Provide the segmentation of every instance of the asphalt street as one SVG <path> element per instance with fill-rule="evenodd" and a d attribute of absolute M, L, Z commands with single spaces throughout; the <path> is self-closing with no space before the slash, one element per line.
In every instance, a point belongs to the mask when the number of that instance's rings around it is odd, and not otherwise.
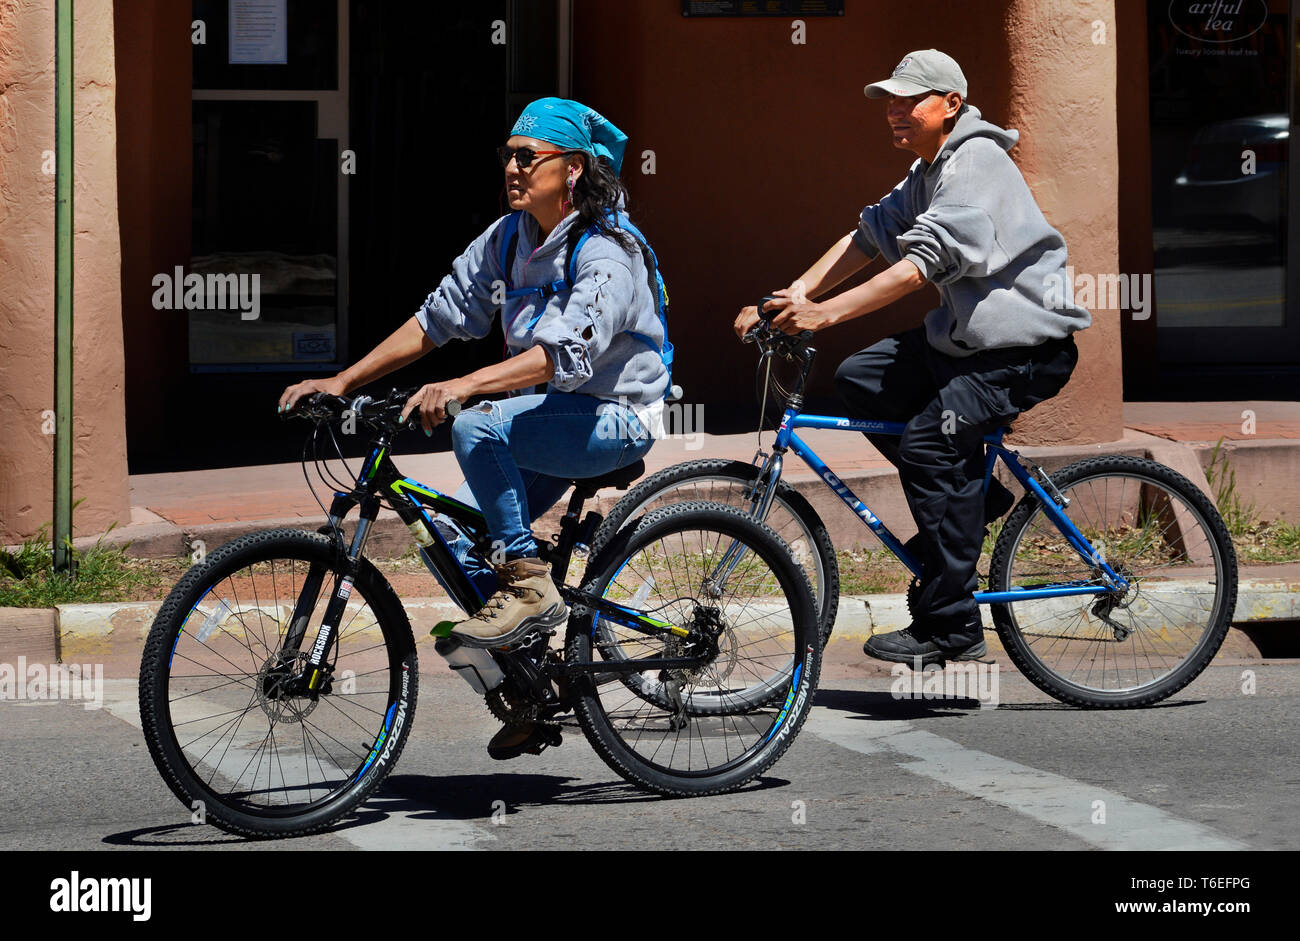
<path fill-rule="evenodd" d="M 0 702 L 0 850 L 96 850 L 120 848 L 303 849 L 880 849 L 897 850 L 1078 849 L 1279 849 L 1300 847 L 1300 745 L 1294 732 L 1300 686 L 1300 661 L 1217 661 L 1186 690 L 1156 707 L 1133 711 L 1082 711 L 1055 703 L 1006 666 L 999 671 L 998 707 L 982 709 L 976 700 L 897 699 L 893 678 L 841 642 L 831 654 L 808 721 L 792 747 L 766 775 L 738 792 L 711 798 L 669 800 L 639 791 L 618 778 L 593 752 L 574 723 L 567 724 L 563 746 L 507 762 L 491 761 L 483 747 L 497 726 L 471 688 L 436 664 L 424 668 L 412 734 L 394 773 L 357 815 L 324 834 L 282 842 L 251 842 L 190 821 L 190 812 L 167 789 L 151 761 L 140 730 L 135 681 L 128 663 L 109 664 L 101 709 L 68 702 Z"/>

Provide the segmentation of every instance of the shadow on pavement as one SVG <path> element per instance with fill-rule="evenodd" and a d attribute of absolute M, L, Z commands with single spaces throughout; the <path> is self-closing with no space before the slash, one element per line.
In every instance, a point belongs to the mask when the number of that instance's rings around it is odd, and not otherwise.
<path fill-rule="evenodd" d="M 831 689 L 819 688 L 814 701 L 815 705 L 838 711 L 853 713 L 864 719 L 877 721 L 964 717 L 968 712 L 982 712 L 980 700 L 972 698 L 899 698 L 890 692 Z M 1031 702 L 1027 703 L 999 703 L 995 708 L 988 710 L 1085 712 L 1100 711 L 1058 702 Z M 1206 700 L 1167 700 L 1141 708 L 1145 710 L 1200 705 L 1205 704 Z"/>
<path fill-rule="evenodd" d="M 214 826 L 187 824 L 143 828 L 106 835 L 101 841 L 108 845 L 140 848 L 210 847 L 228 844 L 243 844 L 257 841 L 220 831 Z M 187 832 L 200 835 L 192 839 L 168 839 L 163 837 Z"/>

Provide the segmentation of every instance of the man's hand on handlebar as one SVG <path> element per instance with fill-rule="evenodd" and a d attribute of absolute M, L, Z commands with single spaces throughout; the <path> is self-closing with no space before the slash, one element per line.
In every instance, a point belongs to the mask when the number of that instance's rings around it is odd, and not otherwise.
<path fill-rule="evenodd" d="M 760 318 L 755 306 L 743 307 L 735 320 L 733 326 L 735 332 L 738 337 L 743 339 L 755 325 L 759 322 Z"/>
<path fill-rule="evenodd" d="M 408 400 L 401 414 L 401 421 L 405 422 L 409 414 L 418 410 L 420 423 L 427 436 L 431 435 L 434 427 L 447 419 L 447 402 L 454 400 L 461 404 L 473 394 L 473 390 L 463 378 L 424 385 Z"/>
<path fill-rule="evenodd" d="M 793 336 L 804 331 L 816 332 L 836 324 L 838 319 L 823 305 L 806 301 L 801 303 L 789 303 L 771 320 L 772 328 Z"/>
<path fill-rule="evenodd" d="M 733 325 L 736 335 L 743 340 L 748 333 L 757 325 L 760 320 L 770 320 L 790 302 L 791 289 L 787 288 L 776 291 L 768 299 L 761 314 L 757 306 L 750 306 L 742 308 Z"/>
<path fill-rule="evenodd" d="M 290 386 L 283 391 L 278 404 L 278 412 L 286 416 L 293 411 L 300 399 L 319 393 L 340 396 L 346 395 L 347 389 L 346 384 L 336 376 L 325 379 L 309 379 Z"/>

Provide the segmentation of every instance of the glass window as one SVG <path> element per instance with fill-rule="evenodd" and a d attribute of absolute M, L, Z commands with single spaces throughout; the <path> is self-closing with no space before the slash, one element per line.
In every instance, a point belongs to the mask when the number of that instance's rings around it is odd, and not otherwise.
<path fill-rule="evenodd" d="M 1249 0 L 1217 5 L 1184 0 L 1149 0 L 1148 11 L 1155 285 L 1162 351 L 1183 349 L 1175 358 L 1214 358 L 1203 341 L 1196 352 L 1164 342 L 1169 332 L 1205 328 L 1274 328 L 1286 325 L 1288 214 L 1290 0 Z"/>
<path fill-rule="evenodd" d="M 316 138 L 317 104 L 310 101 L 195 100 L 194 105 L 193 255 L 189 273 L 204 278 L 204 309 L 190 310 L 190 362 L 195 365 L 256 365 L 335 361 L 338 284 L 337 141 Z M 256 283 L 256 312 L 246 300 L 234 305 L 229 301 L 229 287 L 246 292 Z M 226 300 L 214 295 L 217 289 L 226 289 Z"/>
<path fill-rule="evenodd" d="M 285 0 L 287 27 L 286 64 L 231 64 L 229 34 L 231 0 L 192 0 L 193 18 L 204 22 L 206 42 L 193 46 L 193 89 L 333 90 L 338 88 L 338 14 L 335 3 L 321 0 Z"/>

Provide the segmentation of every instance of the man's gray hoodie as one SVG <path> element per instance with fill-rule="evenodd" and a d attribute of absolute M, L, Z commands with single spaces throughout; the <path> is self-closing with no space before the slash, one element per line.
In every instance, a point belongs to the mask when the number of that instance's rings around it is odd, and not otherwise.
<path fill-rule="evenodd" d="M 925 318 L 928 341 L 935 349 L 954 357 L 966 357 L 980 350 L 1033 345 L 1067 336 L 1092 324 L 1090 312 L 1069 302 L 1057 303 L 1053 298 L 1072 297 L 1066 273 L 1067 251 L 1063 237 L 1044 218 L 1020 172 L 1007 153 L 1016 143 L 1019 135 L 982 120 L 978 109 L 968 105 L 932 165 L 918 158 L 903 181 L 880 202 L 863 210 L 854 241 L 870 258 L 881 253 L 892 265 L 907 257 L 939 290 L 942 304 Z"/>
<path fill-rule="evenodd" d="M 576 392 L 614 401 L 623 398 L 641 415 L 663 399 L 669 379 L 660 354 L 665 335 L 650 288 L 647 269 L 638 246 L 627 251 L 608 236 L 592 235 L 581 248 L 572 291 L 561 291 L 544 300 L 536 292 L 498 304 L 505 280 L 499 261 L 505 216 L 490 225 L 452 264 L 452 270 L 414 315 L 434 344 L 441 345 L 452 339 L 482 338 L 488 334 L 499 307 L 502 311 L 507 346 L 512 355 L 540 345 L 547 350 L 555 369 L 548 387 L 561 392 Z M 514 288 L 544 286 L 566 278 L 566 241 L 578 214 L 567 215 L 538 247 L 539 226 L 530 214 L 523 213 L 518 229 L 517 249 L 510 265 Z M 632 335 L 638 333 L 657 344 L 657 349 Z"/>

